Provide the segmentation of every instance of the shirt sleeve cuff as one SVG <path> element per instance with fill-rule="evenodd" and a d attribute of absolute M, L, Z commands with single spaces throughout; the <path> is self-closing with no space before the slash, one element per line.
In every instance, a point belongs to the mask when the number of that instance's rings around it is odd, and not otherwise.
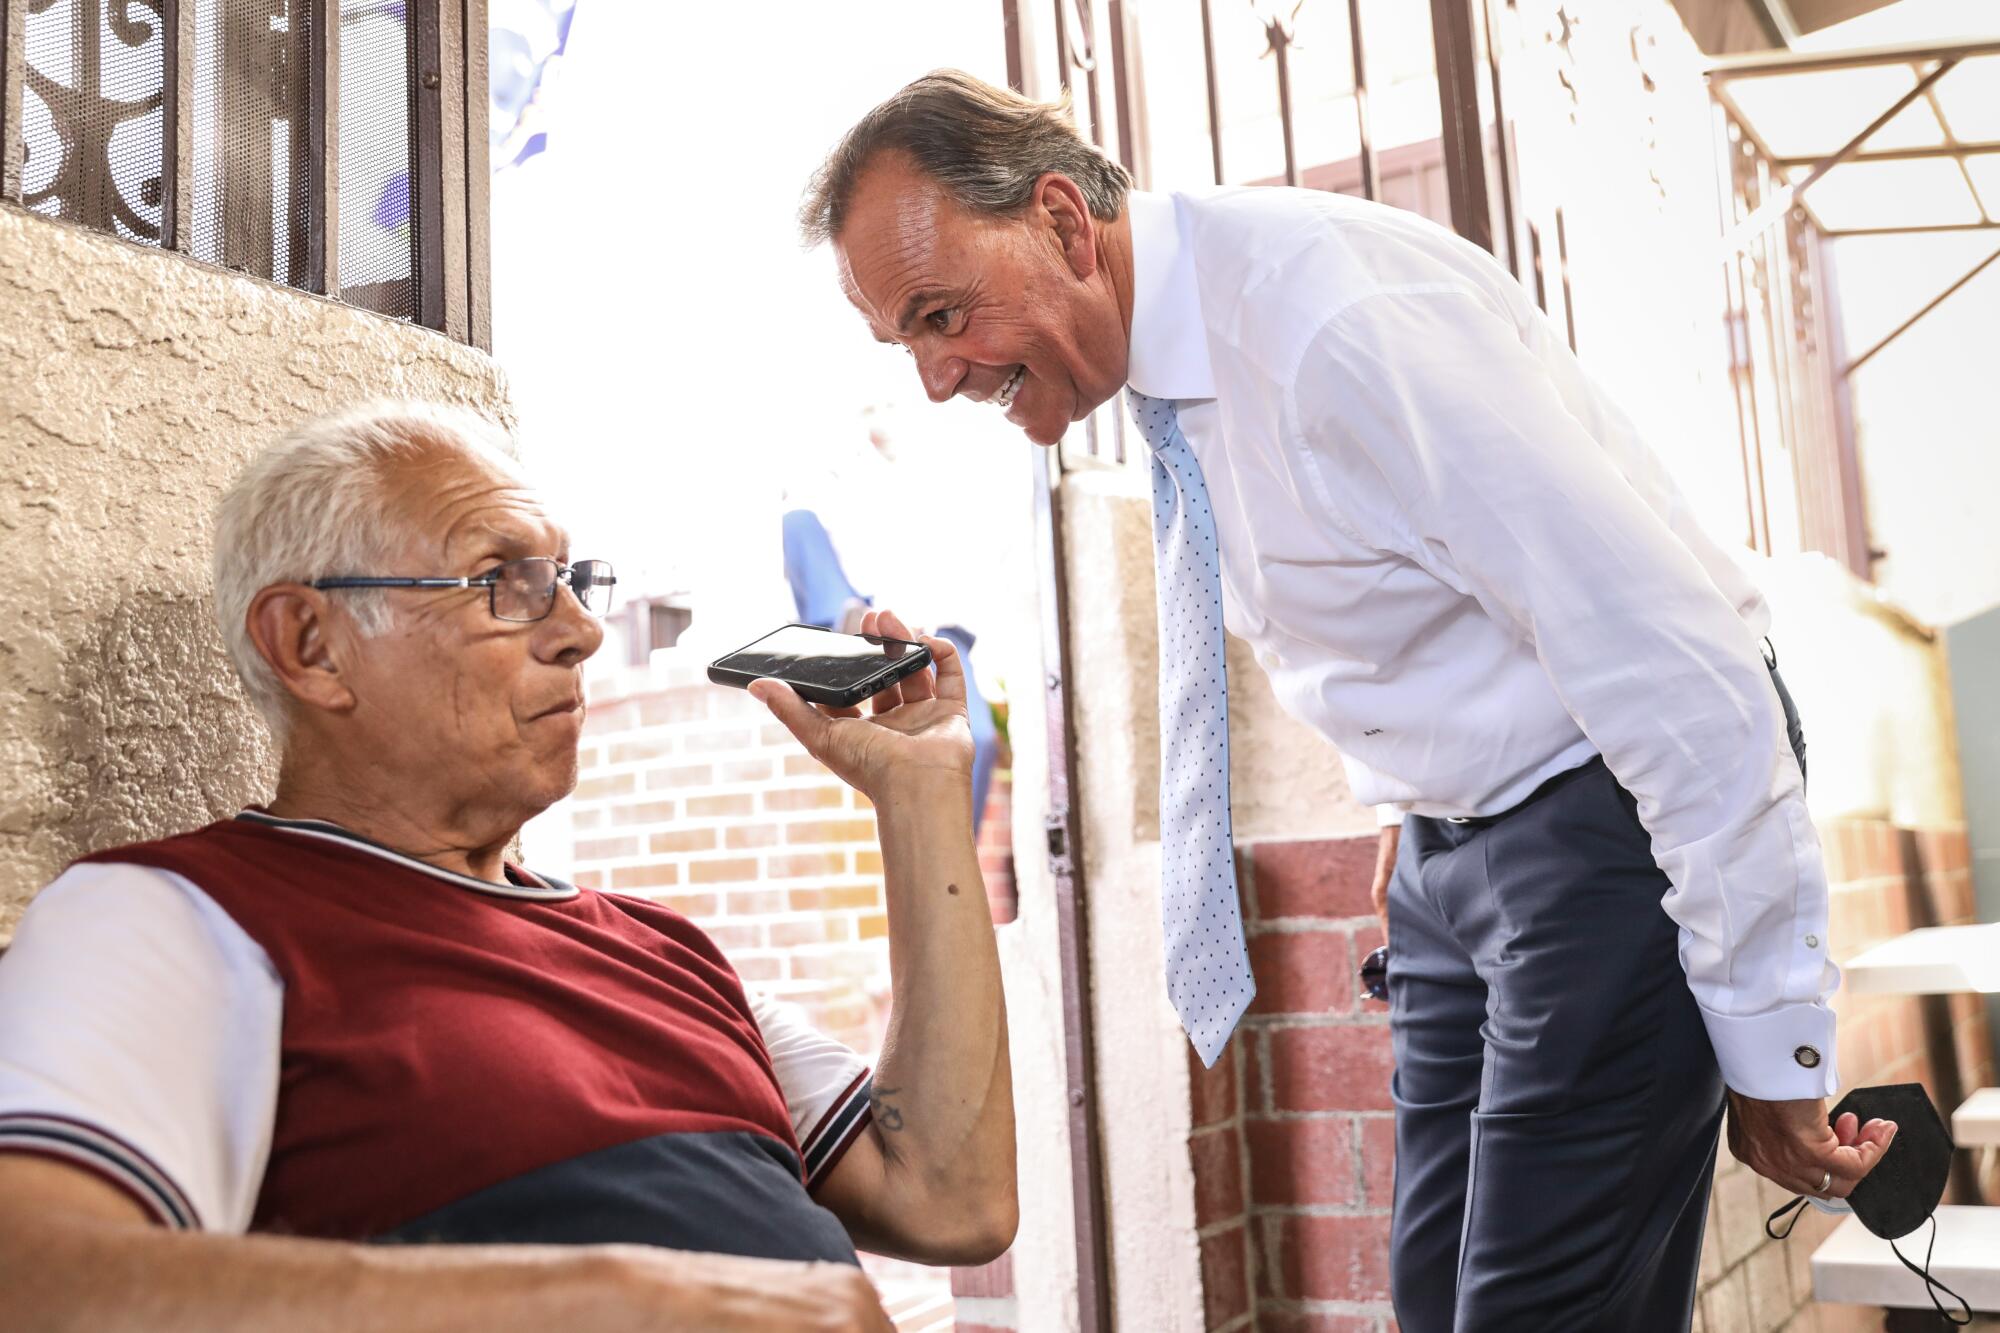
<path fill-rule="evenodd" d="M 805 1181 L 809 1191 L 817 1190 L 872 1120 L 872 1071 L 863 1069 L 841 1095 L 834 1100 L 818 1123 L 804 1138 L 801 1144 Z"/>
<path fill-rule="evenodd" d="M 61 1116 L 27 1113 L 0 1114 L 0 1154 L 17 1153 L 57 1159 L 92 1173 L 129 1196 L 158 1223 L 175 1230 L 201 1230 L 202 1224 L 198 1213 L 176 1183 L 153 1160 L 121 1138 L 84 1121 Z"/>
<path fill-rule="evenodd" d="M 1795 1004 L 1757 1015 L 1727 1016 L 1702 1007 L 1701 1013 L 1727 1087 L 1744 1097 L 1771 1101 L 1832 1097 L 1839 1086 L 1836 1067 L 1835 1014 L 1823 1004 Z"/>
<path fill-rule="evenodd" d="M 1379 827 L 1385 828 L 1399 826 L 1404 818 L 1404 812 L 1395 805 L 1385 804 L 1374 807 Z"/>

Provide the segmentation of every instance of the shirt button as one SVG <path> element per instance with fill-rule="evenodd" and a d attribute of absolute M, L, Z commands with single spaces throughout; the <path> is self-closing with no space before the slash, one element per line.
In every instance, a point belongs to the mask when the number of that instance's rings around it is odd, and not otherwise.
<path fill-rule="evenodd" d="M 1813 1045 L 1802 1045 L 1795 1049 L 1793 1056 L 1796 1063 L 1802 1067 L 1809 1069 L 1817 1067 L 1821 1060 L 1820 1052 Z"/>
<path fill-rule="evenodd" d="M 1817 936 L 1813 934 L 1809 934 L 1805 937 L 1804 944 L 1810 949 L 1817 948 L 1819 944 L 1819 940 Z"/>

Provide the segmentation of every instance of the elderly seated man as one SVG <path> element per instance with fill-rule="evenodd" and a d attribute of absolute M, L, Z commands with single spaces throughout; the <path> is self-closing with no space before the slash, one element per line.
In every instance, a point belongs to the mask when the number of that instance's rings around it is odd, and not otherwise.
<path fill-rule="evenodd" d="M 1017 1223 L 1009 1056 L 998 964 L 970 830 L 970 739 L 960 665 L 948 642 L 929 640 L 936 667 L 874 701 L 872 716 L 824 714 L 770 681 L 754 692 L 813 754 L 874 801 L 884 855 L 894 1005 L 880 1068 L 749 993 L 699 927 L 647 900 L 584 890 L 506 860 L 520 827 L 575 784 L 585 662 L 600 645 L 610 567 L 580 559 L 482 423 L 422 405 L 388 403 L 308 424 L 264 452 L 222 502 L 216 526 L 216 602 L 223 635 L 250 695 L 282 741 L 279 783 L 269 803 L 188 834 L 84 857 L 34 900 L 0 969 L 0 1327 L 29 1329 L 890 1329 L 853 1247 L 938 1263 L 982 1263 L 1007 1247 Z M 885 612 L 867 630 L 906 634 Z"/>

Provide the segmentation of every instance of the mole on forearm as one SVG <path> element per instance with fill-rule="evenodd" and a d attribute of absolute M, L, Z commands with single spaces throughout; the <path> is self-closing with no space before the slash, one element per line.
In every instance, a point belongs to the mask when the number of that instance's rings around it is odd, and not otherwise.
<path fill-rule="evenodd" d="M 955 896 L 959 893 L 959 888 L 955 883 L 947 885 L 948 893 Z"/>

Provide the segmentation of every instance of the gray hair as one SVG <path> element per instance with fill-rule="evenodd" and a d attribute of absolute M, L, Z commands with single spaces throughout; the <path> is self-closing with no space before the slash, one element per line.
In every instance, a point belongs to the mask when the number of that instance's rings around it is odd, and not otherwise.
<path fill-rule="evenodd" d="M 833 239 L 841 231 L 854 187 L 865 168 L 882 152 L 900 152 L 964 209 L 991 216 L 1013 216 L 1028 205 L 1036 182 L 1044 173 L 1060 173 L 1078 185 L 1093 216 L 1106 222 L 1120 216 L 1132 179 L 1127 171 L 1083 138 L 1070 118 L 1068 97 L 1055 104 L 1040 103 L 955 70 L 939 70 L 917 79 L 864 116 L 843 138 L 809 182 L 800 212 L 801 233 L 809 246 Z"/>
<path fill-rule="evenodd" d="M 296 427 L 256 456 L 223 496 L 217 508 L 212 570 L 215 608 L 223 641 L 251 702 L 280 741 L 286 737 L 291 699 L 251 638 L 246 620 L 253 598 L 268 586 L 335 576 L 442 572 L 378 569 L 376 563 L 392 557 L 403 534 L 388 516 L 386 478 L 392 466 L 437 454 L 456 454 L 518 477 L 509 439 L 496 425 L 465 411 L 420 402 L 377 401 L 315 419 Z M 391 602 L 380 591 L 342 591 L 343 604 L 364 634 L 379 634 L 392 623 Z"/>

